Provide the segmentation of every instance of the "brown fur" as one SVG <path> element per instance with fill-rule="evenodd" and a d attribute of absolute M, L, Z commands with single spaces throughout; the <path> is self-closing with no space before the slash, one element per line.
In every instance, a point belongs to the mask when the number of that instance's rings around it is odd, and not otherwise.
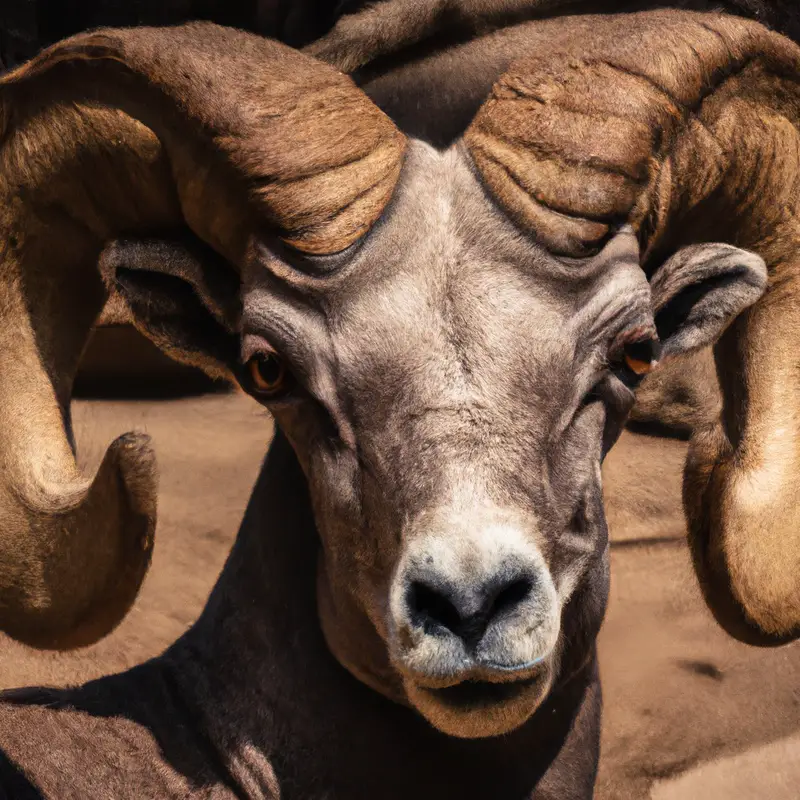
<path fill-rule="evenodd" d="M 630 425 L 657 434 L 664 434 L 688 439 L 695 429 L 712 424 L 718 418 L 721 408 L 721 399 L 712 349 L 705 349 L 688 356 L 669 360 L 644 379 L 636 392 L 637 400 L 630 417 Z"/>
<path fill-rule="evenodd" d="M 200 620 L 163 655 L 129 671 L 68 690 L 26 689 L 4 693 L 0 705 L 0 798 L 4 789 L 16 800 L 45 797 L 54 800 L 169 798 L 320 800 L 331 797 L 391 800 L 461 798 L 555 800 L 591 797 L 596 767 L 600 698 L 593 645 L 574 637 L 586 663 L 577 663 L 533 717 L 519 729 L 501 737 L 466 740 L 441 734 L 406 706 L 390 702 L 349 675 L 332 656 L 320 629 L 315 591 L 319 540 L 310 506 L 306 481 L 290 444 L 278 433 L 257 481 L 234 547 Z"/>
<path fill-rule="evenodd" d="M 149 563 L 155 514 L 154 476 L 146 440 L 121 439 L 92 483 L 78 474 L 64 427 L 73 376 L 90 330 L 104 303 L 104 291 L 95 267 L 101 244 L 120 231 L 145 231 L 186 222 L 235 264 L 242 264 L 253 225 L 309 252 L 334 252 L 348 246 L 372 224 L 387 201 L 399 170 L 404 138 L 344 75 L 273 42 L 204 23 L 172 30 L 100 31 L 60 43 L 0 81 L 0 218 L 5 237 L 0 246 L 5 277 L 0 318 L 0 339 L 3 343 L 2 408 L 4 482 L 0 490 L 3 534 L 0 538 L 0 625 L 13 635 L 39 646 L 68 647 L 96 640 L 117 623 L 131 605 Z M 65 555 L 68 531 L 78 528 L 89 538 L 71 538 L 69 559 Z M 143 467 L 132 472 L 131 449 L 141 453 Z M 94 530 L 108 526 L 110 532 L 100 547 Z M 181 56 L 164 61 L 160 54 L 169 47 Z"/>

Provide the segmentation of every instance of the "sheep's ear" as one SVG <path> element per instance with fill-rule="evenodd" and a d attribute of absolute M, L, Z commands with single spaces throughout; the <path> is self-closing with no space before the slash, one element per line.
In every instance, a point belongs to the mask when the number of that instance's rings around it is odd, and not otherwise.
<path fill-rule="evenodd" d="M 651 280 L 651 290 L 656 326 L 662 347 L 661 358 L 698 350 L 715 342 L 734 318 L 761 297 L 767 286 L 767 269 L 764 260 L 756 254 L 725 244 L 705 244 L 682 248 L 658 269 Z"/>
<path fill-rule="evenodd" d="M 108 288 L 123 299 L 137 328 L 169 355 L 179 361 L 199 367 L 212 377 L 230 379 L 239 353 L 239 329 L 241 317 L 240 282 L 237 272 L 219 254 L 187 230 L 168 237 L 117 240 L 107 245 L 100 258 L 100 269 Z"/>

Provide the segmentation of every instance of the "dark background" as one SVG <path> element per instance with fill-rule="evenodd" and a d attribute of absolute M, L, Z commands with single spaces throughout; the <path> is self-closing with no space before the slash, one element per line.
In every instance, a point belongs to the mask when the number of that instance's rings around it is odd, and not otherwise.
<path fill-rule="evenodd" d="M 367 0 L 0 0 L 0 69 L 12 67 L 28 59 L 41 48 L 57 40 L 86 29 L 103 26 L 166 25 L 194 19 L 204 19 L 249 30 L 277 38 L 293 46 L 301 46 L 324 34 L 342 14 L 356 10 L 367 4 Z M 656 0 L 646 5 L 724 8 L 754 18 L 800 41 L 800 0 Z M 598 5 L 603 10 L 613 10 L 615 5 L 621 10 L 642 4 L 636 0 L 622 0 L 617 4 L 599 0 Z"/>

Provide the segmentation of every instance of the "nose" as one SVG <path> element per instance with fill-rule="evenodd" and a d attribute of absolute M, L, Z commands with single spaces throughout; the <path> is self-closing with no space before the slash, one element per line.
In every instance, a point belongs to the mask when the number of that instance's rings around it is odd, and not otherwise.
<path fill-rule="evenodd" d="M 461 640 L 468 650 L 474 650 L 484 637 L 492 623 L 512 616 L 531 595 L 534 589 L 534 575 L 501 569 L 497 574 L 486 580 L 470 585 L 453 585 L 446 576 L 430 572 L 423 573 L 412 578 L 409 583 L 406 599 L 409 619 L 412 625 L 432 636 L 451 634 Z"/>

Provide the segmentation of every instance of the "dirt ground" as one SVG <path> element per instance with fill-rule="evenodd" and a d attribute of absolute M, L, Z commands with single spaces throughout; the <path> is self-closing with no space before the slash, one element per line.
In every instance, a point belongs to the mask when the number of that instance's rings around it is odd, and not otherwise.
<path fill-rule="evenodd" d="M 723 800 L 795 800 L 800 790 L 800 647 L 761 651 L 734 642 L 717 627 L 702 604 L 690 570 L 680 506 L 680 473 L 685 444 L 626 433 L 610 456 L 604 471 L 609 520 L 612 534 L 612 591 L 609 613 L 600 641 L 605 704 L 603 755 L 597 797 L 603 800 Z M 96 465 L 110 439 L 126 430 L 143 429 L 153 435 L 162 468 L 158 531 L 154 563 L 138 603 L 120 628 L 98 645 L 71 655 L 39 654 L 7 640 L 0 641 L 0 687 L 42 683 L 73 683 L 128 667 L 156 654 L 192 624 L 220 570 L 234 535 L 272 431 L 270 418 L 250 400 L 239 395 L 213 395 L 193 399 L 136 402 L 80 401 L 73 408 L 82 462 Z"/>

